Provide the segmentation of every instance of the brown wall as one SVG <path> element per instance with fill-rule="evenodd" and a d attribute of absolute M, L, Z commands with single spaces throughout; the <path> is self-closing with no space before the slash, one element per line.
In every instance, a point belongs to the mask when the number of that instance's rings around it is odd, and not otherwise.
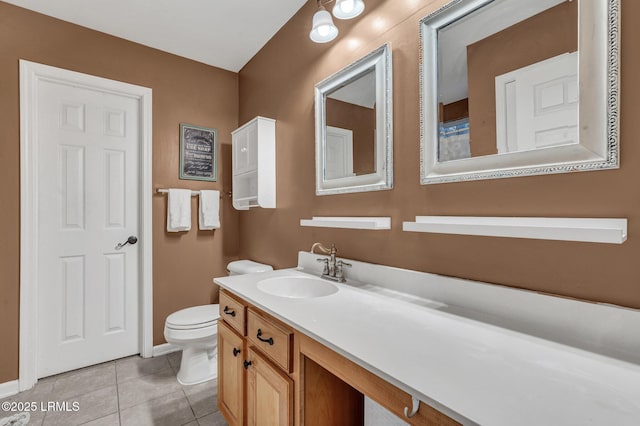
<path fill-rule="evenodd" d="M 327 125 L 340 128 L 352 130 L 353 134 L 353 172 L 357 175 L 371 174 L 375 172 L 375 152 L 374 148 L 375 132 L 375 117 L 376 113 L 375 109 L 368 108 L 334 99 L 327 98 L 326 103 Z"/>
<path fill-rule="evenodd" d="M 578 43 L 578 19 L 577 2 L 565 2 L 468 46 L 467 51 L 469 107 L 470 144 L 472 157 L 497 154 L 495 81 L 495 77 L 564 53 L 576 52 Z"/>
<path fill-rule="evenodd" d="M 0 371 L 0 384 L 18 377 L 19 265 L 20 186 L 19 165 L 19 87 L 18 60 L 23 59 L 153 88 L 153 187 L 172 187 L 226 189 L 230 186 L 230 132 L 237 127 L 238 97 L 238 75 L 54 19 L 0 2 L 0 190 L 4 197 L 0 217 L 2 240 L 0 247 Z M 211 283 L 212 277 L 224 275 L 226 262 L 237 255 L 238 219 L 228 200 L 223 201 L 222 227 L 214 233 L 193 231 L 169 236 L 165 231 L 166 195 L 154 195 L 153 203 L 154 345 L 164 342 L 163 327 L 166 316 L 179 308 L 207 303 L 217 298 L 217 291 Z M 179 122 L 217 128 L 221 144 L 218 182 L 179 181 Z M 193 225 L 197 224 L 195 213 Z"/>
<path fill-rule="evenodd" d="M 640 54 L 633 41 L 640 39 L 640 1 L 622 0 L 621 169 L 615 170 L 424 186 L 419 184 L 418 20 L 444 4 L 445 0 L 392 1 L 368 0 L 366 13 L 354 21 L 338 22 L 342 34 L 332 43 L 317 46 L 306 38 L 315 6 L 311 1 L 240 72 L 240 114 L 237 118 L 236 75 L 0 3 L 0 190 L 5 198 L 0 215 L 3 236 L 0 257 L 0 383 L 17 378 L 19 273 L 19 142 L 18 57 L 153 88 L 154 185 L 199 188 L 229 188 L 230 130 L 259 114 L 277 119 L 277 151 L 278 209 L 254 209 L 240 214 L 240 255 L 281 267 L 296 265 L 297 250 L 308 250 L 314 241 L 335 242 L 345 257 L 640 308 L 640 269 L 636 266 L 640 251 L 640 198 L 636 184 L 640 179 L 640 149 L 633 120 L 640 112 Z M 314 190 L 314 149 L 313 86 L 318 82 L 387 41 L 392 42 L 394 73 L 394 152 L 395 188 L 389 191 L 317 197 Z M 213 235 L 195 231 L 170 237 L 164 232 L 165 196 L 154 196 L 154 277 L 155 343 L 161 343 L 163 317 L 173 310 L 216 297 L 210 278 L 224 273 L 224 265 L 238 250 L 236 215 L 223 201 L 223 227 Z M 419 215 L 455 215 L 629 217 L 629 240 L 622 245 L 614 245 L 407 233 L 401 232 L 401 222 Z M 178 181 L 178 122 L 185 122 L 218 128 L 221 142 L 220 180 L 214 184 Z M 299 219 L 317 215 L 391 215 L 392 231 L 337 230 L 299 227 Z"/>
<path fill-rule="evenodd" d="M 307 36 L 316 3 L 308 2 L 292 19 L 240 72 L 240 122 L 260 114 L 277 120 L 277 209 L 244 211 L 240 217 L 240 255 L 281 267 L 296 265 L 297 250 L 308 250 L 314 241 L 335 242 L 343 257 L 501 284 L 584 299 L 640 308 L 640 198 L 638 187 L 640 180 L 640 146 L 634 121 L 640 110 L 640 52 L 634 40 L 640 40 L 640 1 L 622 0 L 621 145 L 621 168 L 617 170 L 575 173 L 421 186 L 419 182 L 419 20 L 444 4 L 445 0 L 429 1 L 367 0 L 365 14 L 353 21 L 339 21 L 340 34 L 334 42 L 323 45 L 313 44 Z M 394 104 L 394 190 L 316 197 L 314 189 L 314 84 L 388 41 L 393 46 Z M 412 233 L 401 232 L 402 222 L 411 220 L 417 215 L 629 217 L 629 240 L 620 245 Z M 299 219 L 322 216 L 392 216 L 392 229 L 387 231 L 339 230 L 324 228 L 300 228 Z"/>

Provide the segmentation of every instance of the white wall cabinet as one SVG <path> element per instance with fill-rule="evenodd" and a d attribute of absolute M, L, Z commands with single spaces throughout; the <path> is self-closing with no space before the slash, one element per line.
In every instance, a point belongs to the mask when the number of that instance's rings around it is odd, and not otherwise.
<path fill-rule="evenodd" d="M 256 117 L 236 130 L 232 134 L 232 142 L 233 206 L 238 210 L 247 210 L 252 207 L 276 208 L 276 174 L 275 151 L 275 120 L 262 117 Z"/>

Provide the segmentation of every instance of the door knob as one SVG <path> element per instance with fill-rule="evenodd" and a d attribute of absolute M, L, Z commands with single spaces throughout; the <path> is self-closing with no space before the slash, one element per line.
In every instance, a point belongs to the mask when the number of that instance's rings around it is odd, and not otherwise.
<path fill-rule="evenodd" d="M 138 239 L 136 236 L 129 236 L 125 242 L 123 243 L 118 243 L 116 247 L 116 250 L 120 250 L 122 248 L 126 245 L 129 244 L 133 245 L 137 243 Z"/>

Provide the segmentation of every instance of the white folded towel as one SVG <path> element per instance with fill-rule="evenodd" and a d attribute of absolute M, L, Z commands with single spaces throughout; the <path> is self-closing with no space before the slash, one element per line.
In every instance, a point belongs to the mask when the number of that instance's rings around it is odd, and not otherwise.
<path fill-rule="evenodd" d="M 171 188 L 168 193 L 167 224 L 167 231 L 172 232 L 189 231 L 191 228 L 191 190 L 185 189 L 175 189 Z"/>
<path fill-rule="evenodd" d="M 219 209 L 220 194 L 218 190 L 200 190 L 199 213 L 199 230 L 211 230 L 220 228 Z"/>

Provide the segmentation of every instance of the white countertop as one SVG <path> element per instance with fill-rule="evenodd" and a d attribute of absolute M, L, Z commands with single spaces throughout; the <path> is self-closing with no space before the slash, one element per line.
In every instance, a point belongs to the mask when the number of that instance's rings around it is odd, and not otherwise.
<path fill-rule="evenodd" d="M 215 283 L 318 341 L 407 392 L 465 424 L 498 425 L 512 426 L 517 425 L 640 425 L 640 365 L 615 359 L 438 310 L 437 305 L 414 296 L 394 297 L 347 284 L 337 284 L 339 291 L 331 295 L 308 299 L 292 299 L 270 295 L 256 288 L 258 281 L 268 278 L 303 274 L 295 268 L 264 273 L 216 278 Z"/>

